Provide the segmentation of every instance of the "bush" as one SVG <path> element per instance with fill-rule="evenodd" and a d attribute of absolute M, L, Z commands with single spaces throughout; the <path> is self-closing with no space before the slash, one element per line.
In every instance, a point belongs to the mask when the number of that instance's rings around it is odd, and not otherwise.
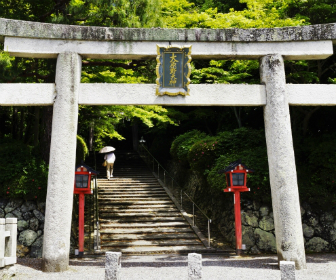
<path fill-rule="evenodd" d="M 196 142 L 190 149 L 188 153 L 188 159 L 191 169 L 202 173 L 206 170 L 211 168 L 215 163 L 216 159 L 218 156 L 218 149 L 217 151 L 218 143 L 218 137 L 208 136 L 207 136 L 202 139 L 201 140 Z"/>
<path fill-rule="evenodd" d="M 336 134 L 326 134 L 328 135 L 317 137 L 319 138 L 311 137 L 306 139 L 304 145 L 300 145 L 297 150 L 297 166 L 299 186 L 300 198 L 303 199 L 309 203 L 315 208 L 326 210 L 330 209 L 332 206 L 336 207 L 336 149 L 335 142 Z"/>
<path fill-rule="evenodd" d="M 19 198 L 30 199 L 45 200 L 47 188 L 48 167 L 46 163 L 41 159 L 33 154 L 32 147 L 26 145 L 20 142 L 11 140 L 10 144 L 5 142 L 0 143 L 0 197 Z"/>
<path fill-rule="evenodd" d="M 89 152 L 86 144 L 84 140 L 81 136 L 77 135 L 77 139 L 76 154 L 76 165 L 80 164 L 83 160 L 84 162 L 86 157 L 89 153 Z"/>
<path fill-rule="evenodd" d="M 192 130 L 177 137 L 173 142 L 171 146 L 170 152 L 173 158 L 183 164 L 187 164 L 188 162 L 188 153 L 193 144 L 206 136 L 206 134 L 197 130 Z"/>

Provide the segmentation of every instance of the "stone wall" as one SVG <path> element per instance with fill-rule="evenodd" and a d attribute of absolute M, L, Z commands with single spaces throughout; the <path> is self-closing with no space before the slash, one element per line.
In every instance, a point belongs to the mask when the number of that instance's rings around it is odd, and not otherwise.
<path fill-rule="evenodd" d="M 0 218 L 7 218 L 12 217 L 18 219 L 17 226 L 18 231 L 17 236 L 18 236 L 17 251 L 17 257 L 23 257 L 27 256 L 34 257 L 42 257 L 43 234 L 44 224 L 45 202 L 28 201 L 20 200 L 9 200 L 0 198 Z"/>
<path fill-rule="evenodd" d="M 179 177 L 185 192 L 189 193 L 192 197 L 210 217 L 213 221 L 212 226 L 217 227 L 227 241 L 235 248 L 235 230 L 233 204 L 233 199 L 232 194 L 218 192 L 207 185 L 205 179 L 194 172 L 191 172 L 171 162 L 169 167 L 169 171 L 175 179 Z M 244 194 L 241 195 L 242 199 L 241 208 L 243 244 L 246 244 L 247 252 L 252 254 L 269 253 L 276 253 L 276 246 L 274 228 L 273 214 L 271 205 L 264 205 L 257 202 L 244 200 Z M 313 210 L 308 203 L 301 201 L 301 212 L 303 227 L 304 241 L 306 252 L 329 252 L 336 251 L 336 211 L 335 207 L 331 212 L 323 212 L 319 210 Z"/>

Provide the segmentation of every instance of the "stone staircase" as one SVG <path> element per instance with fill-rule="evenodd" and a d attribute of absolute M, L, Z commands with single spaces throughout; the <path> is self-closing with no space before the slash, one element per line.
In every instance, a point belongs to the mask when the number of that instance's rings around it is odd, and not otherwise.
<path fill-rule="evenodd" d="M 100 241 L 101 251 L 119 251 L 124 253 L 139 254 L 189 252 L 204 250 L 205 247 L 168 195 L 164 189 L 150 171 L 137 153 L 131 152 L 116 152 L 116 161 L 113 175 L 115 176 L 110 180 L 106 180 L 106 171 L 102 168 L 98 168 L 100 172 L 98 179 L 98 191 L 100 234 Z M 102 162 L 102 158 L 97 161 L 97 165 L 100 166 L 99 160 Z"/>

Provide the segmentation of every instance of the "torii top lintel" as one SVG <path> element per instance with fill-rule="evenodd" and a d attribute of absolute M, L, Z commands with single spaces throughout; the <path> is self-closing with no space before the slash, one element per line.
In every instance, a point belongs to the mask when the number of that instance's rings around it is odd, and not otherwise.
<path fill-rule="evenodd" d="M 286 59 L 325 59 L 333 53 L 332 44 L 336 42 L 336 23 L 306 26 L 257 29 L 186 29 L 138 28 L 118 28 L 87 26 L 80 26 L 44 23 L 15 20 L 0 18 L 0 41 L 4 41 L 6 50 L 13 56 L 27 57 L 54 58 L 61 52 L 77 52 L 83 57 L 109 59 L 113 58 L 126 59 L 152 59 L 156 57 L 156 44 L 175 44 L 182 45 L 187 44 L 193 46 L 192 59 L 258 59 L 263 56 L 272 53 L 279 53 Z"/>
<path fill-rule="evenodd" d="M 194 42 L 271 42 L 306 41 L 331 40 L 336 44 L 336 23 L 289 27 L 276 28 L 244 29 L 233 28 L 225 29 L 175 29 L 153 28 L 118 28 L 56 24 L 33 22 L 0 18 L 0 40 L 3 41 L 3 37 L 8 36 L 47 39 L 79 40 L 102 41 L 155 41 Z"/>

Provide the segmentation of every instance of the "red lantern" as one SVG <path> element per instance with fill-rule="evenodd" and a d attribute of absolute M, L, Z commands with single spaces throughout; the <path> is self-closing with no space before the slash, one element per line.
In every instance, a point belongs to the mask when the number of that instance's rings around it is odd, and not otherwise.
<path fill-rule="evenodd" d="M 236 237 L 236 250 L 238 256 L 242 253 L 242 240 L 241 217 L 240 196 L 240 192 L 245 192 L 250 190 L 246 185 L 247 177 L 247 173 L 253 172 L 253 171 L 240 162 L 242 161 L 237 159 L 237 161 L 230 163 L 230 165 L 223 170 L 222 170 L 217 173 L 225 173 L 226 175 L 227 188 L 223 192 L 233 192 L 234 194 L 235 223 Z"/>
<path fill-rule="evenodd" d="M 79 256 L 83 256 L 84 250 L 84 212 L 85 198 L 85 194 L 92 194 L 91 187 L 91 177 L 96 175 L 99 173 L 93 169 L 82 162 L 80 165 L 76 166 L 74 188 L 74 194 L 79 194 L 79 236 L 78 234 L 79 242 Z"/>

